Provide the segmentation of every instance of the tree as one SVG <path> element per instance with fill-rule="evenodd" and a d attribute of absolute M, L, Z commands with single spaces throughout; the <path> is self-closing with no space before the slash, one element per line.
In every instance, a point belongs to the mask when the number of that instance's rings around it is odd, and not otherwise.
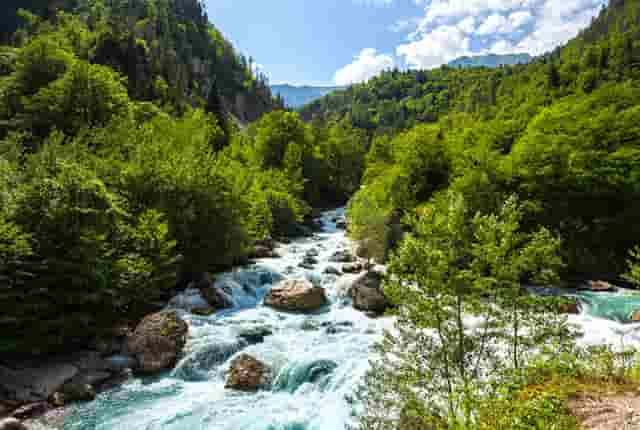
<path fill-rule="evenodd" d="M 469 217 L 463 200 L 457 195 L 446 195 L 414 222 L 414 233 L 406 238 L 389 265 L 389 275 L 384 290 L 398 307 L 396 330 L 385 334 L 366 380 L 366 409 L 360 429 L 431 428 L 474 428 L 478 418 L 477 407 L 482 399 L 496 395 L 496 390 L 521 376 L 528 363 L 540 350 L 559 351 L 555 346 L 564 344 L 570 338 L 565 318 L 554 311 L 553 299 L 533 297 L 520 286 L 524 278 L 547 284 L 554 280 L 561 262 L 558 256 L 559 240 L 543 228 L 529 235 L 520 230 L 521 210 L 515 198 L 507 200 L 498 215 L 477 215 Z"/>

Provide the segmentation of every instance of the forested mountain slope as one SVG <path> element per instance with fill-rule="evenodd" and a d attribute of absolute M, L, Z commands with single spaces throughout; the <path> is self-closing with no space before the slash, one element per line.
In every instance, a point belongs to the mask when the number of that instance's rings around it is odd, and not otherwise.
<path fill-rule="evenodd" d="M 375 131 L 406 129 L 423 122 L 435 122 L 444 114 L 457 112 L 470 114 L 478 118 L 530 118 L 532 111 L 556 99 L 570 94 L 591 92 L 603 83 L 636 77 L 640 74 L 637 58 L 640 4 L 636 1 L 616 0 L 586 29 L 575 39 L 563 47 L 526 65 L 519 65 L 495 69 L 477 68 L 460 70 L 446 66 L 433 70 L 387 71 L 365 83 L 354 85 L 345 90 L 330 94 L 308 105 L 301 110 L 302 116 L 308 120 L 315 118 L 319 120 L 348 117 L 355 126 Z"/>
<path fill-rule="evenodd" d="M 92 63 L 110 66 L 126 77 L 130 98 L 137 100 L 158 100 L 170 104 L 179 111 L 186 105 L 205 106 L 210 97 L 221 97 L 220 105 L 242 121 L 253 121 L 276 105 L 264 75 L 254 76 L 251 61 L 238 53 L 209 20 L 199 0 L 66 0 L 50 1 L 46 0 L 12 1 L 6 6 L 9 12 L 4 18 L 2 38 L 18 46 L 26 36 L 24 27 L 15 34 L 10 31 L 25 21 L 18 14 L 18 8 L 28 9 L 39 17 L 57 20 L 56 11 L 64 10 L 82 18 L 91 34 L 84 41 L 82 57 Z"/>
<path fill-rule="evenodd" d="M 107 335 L 119 319 L 134 320 L 164 305 L 171 292 L 190 284 L 209 287 L 214 272 L 248 260 L 257 241 L 309 232 L 303 225 L 314 205 L 342 205 L 359 185 L 368 141 L 363 133 L 344 122 L 312 130 L 296 114 L 280 109 L 263 77 L 252 74 L 250 61 L 241 57 L 208 20 L 198 0 L 83 0 L 55 3 L 56 7 L 19 12 L 18 29 L 6 38 L 10 44 L 0 47 L 0 310 L 0 331 L 6 334 L 0 347 L 1 354 L 35 354 L 86 346 L 90 340 Z M 228 114 L 254 123 L 238 128 Z M 229 303 L 211 299 L 214 309 Z"/>
<path fill-rule="evenodd" d="M 330 95 L 307 106 L 302 114 L 315 121 L 343 118 L 377 136 L 368 154 L 364 185 L 352 200 L 353 230 L 363 238 L 382 228 L 377 222 L 397 220 L 404 215 L 407 223 L 416 214 L 437 203 L 443 192 L 459 192 L 469 205 L 470 213 L 481 212 L 493 213 L 506 195 L 515 194 L 524 201 L 530 227 L 541 224 L 561 234 L 568 269 L 573 272 L 618 274 L 624 268 L 627 252 L 640 241 L 640 228 L 631 220 L 640 215 L 640 106 L 640 2 L 627 0 L 612 2 L 588 28 L 566 46 L 527 65 L 489 69 L 456 70 L 446 67 L 431 71 L 386 72 L 370 81 Z"/>

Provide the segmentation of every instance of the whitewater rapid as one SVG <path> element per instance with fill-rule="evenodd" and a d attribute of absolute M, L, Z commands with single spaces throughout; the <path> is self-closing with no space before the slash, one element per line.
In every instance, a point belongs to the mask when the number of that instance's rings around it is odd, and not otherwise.
<path fill-rule="evenodd" d="M 324 213 L 322 217 L 322 231 L 310 238 L 301 239 L 275 249 L 281 258 L 259 260 L 256 264 L 217 277 L 216 284 L 227 291 L 235 304 L 234 308 L 208 317 L 203 317 L 181 312 L 191 329 L 184 356 L 173 371 L 157 378 L 132 378 L 116 389 L 100 394 L 94 402 L 74 406 L 71 414 L 65 420 L 63 430 L 169 429 L 182 430 L 340 430 L 352 423 L 355 416 L 354 394 L 368 368 L 368 357 L 371 346 L 392 323 L 390 318 L 372 319 L 354 309 L 343 293 L 353 276 L 337 276 L 323 273 L 328 265 L 340 268 L 341 264 L 328 262 L 335 252 L 351 248 L 344 231 L 336 228 L 335 219 L 343 217 L 343 209 Z M 279 312 L 262 305 L 264 296 L 272 285 L 285 278 L 310 280 L 326 289 L 330 304 L 322 311 L 312 314 L 296 314 Z M 272 389 L 249 394 L 223 388 L 231 359 L 240 351 L 250 354 L 271 366 L 276 376 Z M 239 335 L 249 329 L 269 329 L 273 334 L 265 337 L 262 343 L 249 345 Z M 313 270 L 300 269 L 299 264 L 311 249 L 316 249 L 318 263 Z M 190 300 L 184 297 L 172 303 Z"/>
<path fill-rule="evenodd" d="M 321 218 L 322 231 L 309 238 L 301 239 L 275 249 L 281 258 L 261 259 L 256 264 L 217 276 L 216 281 L 234 303 L 234 308 L 208 317 L 197 316 L 182 310 L 190 304 L 199 305 L 198 298 L 185 293 L 173 300 L 168 307 L 177 308 L 190 327 L 189 338 L 183 358 L 172 372 L 153 378 L 131 378 L 122 385 L 100 394 L 94 402 L 73 405 L 60 429 L 67 430 L 343 430 L 355 422 L 357 411 L 355 393 L 367 370 L 371 346 L 379 339 L 384 330 L 394 326 L 391 318 L 372 319 L 354 309 L 344 293 L 355 275 L 326 275 L 325 270 L 329 265 L 340 269 L 341 264 L 328 261 L 334 253 L 352 247 L 344 231 L 336 228 L 335 220 L 344 217 L 344 210 L 325 212 Z M 640 323 L 628 324 L 629 313 L 640 308 L 640 294 L 622 290 L 615 293 L 576 293 L 582 304 L 581 314 L 569 316 L 569 321 L 585 334 L 578 342 L 591 345 L 602 344 L 640 346 Z M 272 285 L 286 279 L 308 279 L 326 289 L 330 304 L 320 312 L 312 314 L 282 313 L 261 304 Z M 223 388 L 231 359 L 241 351 L 250 354 L 271 366 L 275 376 L 273 388 L 255 393 L 243 393 Z M 261 343 L 250 345 L 240 336 L 248 330 L 270 333 Z M 310 250 L 317 251 L 318 264 L 311 270 L 298 267 Z"/>

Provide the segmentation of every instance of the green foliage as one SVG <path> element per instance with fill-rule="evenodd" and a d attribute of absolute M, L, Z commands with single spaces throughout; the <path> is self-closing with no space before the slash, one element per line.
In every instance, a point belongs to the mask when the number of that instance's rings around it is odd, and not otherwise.
<path fill-rule="evenodd" d="M 628 271 L 625 275 L 626 279 L 636 285 L 640 285 L 640 247 L 636 247 L 630 251 L 629 258 L 627 262 L 628 266 Z"/>
<path fill-rule="evenodd" d="M 571 337 L 565 318 L 557 314 L 556 299 L 531 296 L 521 287 L 522 279 L 533 279 L 544 284 L 555 281 L 561 262 L 558 254 L 559 240 L 543 228 L 529 235 L 521 230 L 522 211 L 514 198 L 507 200 L 498 215 L 470 215 L 460 196 L 449 195 L 438 198 L 438 202 L 415 221 L 414 232 L 405 239 L 389 265 L 390 275 L 384 291 L 398 307 L 398 321 L 394 333 L 387 333 L 367 378 L 366 407 L 362 428 L 397 428 L 397 420 L 410 413 L 412 422 L 436 428 L 475 428 L 481 402 L 496 395 L 496 388 L 520 378 L 525 368 L 541 350 L 553 355 L 564 349 Z"/>
<path fill-rule="evenodd" d="M 48 86 L 41 89 L 31 98 L 26 101 L 25 121 L 30 125 L 34 135 L 46 136 L 53 127 L 69 135 L 75 135 L 81 128 L 101 127 L 106 125 L 115 118 L 122 119 L 130 114 L 131 109 L 129 99 L 121 78 L 109 68 L 80 61 L 76 61 L 62 77 Z"/>

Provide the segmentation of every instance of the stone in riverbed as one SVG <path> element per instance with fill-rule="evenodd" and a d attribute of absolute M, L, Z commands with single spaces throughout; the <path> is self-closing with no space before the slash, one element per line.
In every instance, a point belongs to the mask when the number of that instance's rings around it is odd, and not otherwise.
<path fill-rule="evenodd" d="M 341 250 L 343 251 L 338 251 L 332 255 L 329 259 L 330 262 L 341 263 L 349 263 L 355 261 L 355 259 L 352 254 L 348 251 L 346 250 Z"/>
<path fill-rule="evenodd" d="M 211 307 L 217 310 L 223 309 L 227 309 L 233 307 L 233 305 L 224 293 L 217 287 L 213 285 L 209 285 L 200 289 L 200 293 L 202 296 Z"/>
<path fill-rule="evenodd" d="M 35 403 L 32 403 L 25 405 L 14 411 L 11 415 L 11 417 L 20 420 L 24 420 L 32 417 L 39 416 L 43 414 L 48 410 L 48 406 L 47 402 L 39 402 Z"/>
<path fill-rule="evenodd" d="M 265 298 L 264 304 L 279 310 L 297 312 L 305 312 L 318 310 L 327 303 L 327 298 L 322 287 L 315 286 L 310 282 L 306 280 L 285 280 L 272 288 Z"/>
<path fill-rule="evenodd" d="M 188 329 L 187 325 L 175 312 L 171 311 L 152 314 L 145 317 L 127 341 L 128 350 L 134 354 L 138 362 L 137 370 L 143 373 L 156 373 L 174 366 L 185 345 Z"/>
<path fill-rule="evenodd" d="M 350 289 L 350 295 L 352 299 L 354 308 L 359 310 L 376 314 L 384 313 L 387 308 L 391 305 L 381 288 L 382 275 L 374 271 L 368 271 L 355 280 Z"/>
<path fill-rule="evenodd" d="M 324 271 L 323 273 L 326 274 L 339 276 L 343 274 L 342 273 L 340 270 L 333 266 L 327 266 Z"/>
<path fill-rule="evenodd" d="M 239 337 L 244 340 L 250 345 L 264 342 L 264 338 L 273 334 L 272 330 L 267 327 L 254 327 L 256 328 L 251 328 L 240 331 Z"/>
<path fill-rule="evenodd" d="M 18 420 L 14 418 L 8 418 L 4 419 L 0 419 L 0 430 L 28 430 L 28 428 Z"/>
<path fill-rule="evenodd" d="M 632 312 L 629 318 L 630 322 L 640 322 L 640 310 L 635 310 L 637 311 Z"/>
<path fill-rule="evenodd" d="M 343 265 L 342 269 L 344 273 L 352 274 L 361 272 L 364 270 L 364 266 L 362 263 L 356 262 L 354 263 L 348 263 Z"/>
<path fill-rule="evenodd" d="M 586 282 L 585 284 L 581 285 L 580 289 L 586 290 L 594 292 L 613 292 L 617 290 L 615 286 L 605 281 L 598 280 L 596 281 L 591 280 Z"/>
<path fill-rule="evenodd" d="M 130 369 L 133 369 L 137 367 L 137 362 L 135 358 L 130 356 L 122 355 L 115 355 L 104 359 L 108 370 L 114 373 L 122 373 Z"/>
<path fill-rule="evenodd" d="M 232 360 L 225 388 L 249 392 L 258 390 L 267 386 L 269 381 L 269 370 L 266 364 L 247 354 L 242 354 Z"/>
<path fill-rule="evenodd" d="M 574 301 L 572 301 L 565 303 L 561 303 L 559 307 L 559 312 L 562 314 L 579 314 L 580 312 L 580 307 L 578 303 Z"/>

